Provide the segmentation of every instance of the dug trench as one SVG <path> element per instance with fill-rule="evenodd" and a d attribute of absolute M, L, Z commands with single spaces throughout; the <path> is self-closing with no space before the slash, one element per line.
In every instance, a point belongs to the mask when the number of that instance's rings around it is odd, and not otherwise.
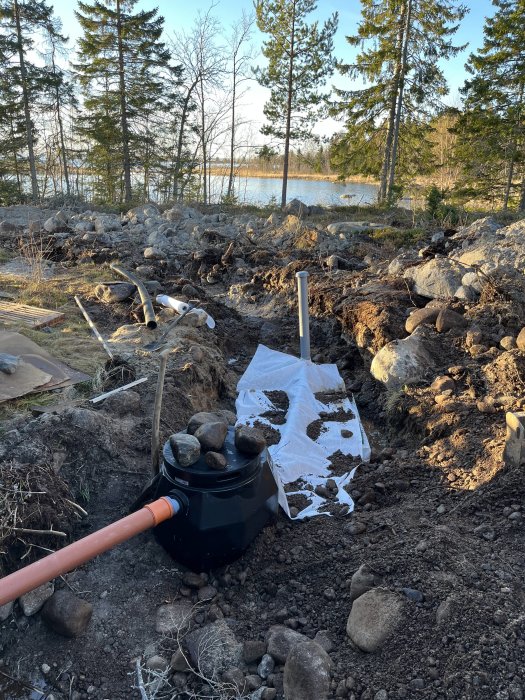
<path fill-rule="evenodd" d="M 236 384 L 260 341 L 286 353 L 298 351 L 294 280 L 296 270 L 309 270 L 312 350 L 315 362 L 336 362 L 357 404 L 373 448 L 369 464 L 338 456 L 344 467 L 358 467 L 350 485 L 355 511 L 291 522 L 280 513 L 276 524 L 266 528 L 236 563 L 199 577 L 173 561 L 147 532 L 56 581 L 55 588 L 70 591 L 93 606 L 91 622 L 80 636 L 68 639 L 50 630 L 39 613 L 25 616 L 17 604 L 2 621 L 0 681 L 2 697 L 115 700 L 133 698 L 283 698 L 285 660 L 293 644 L 316 639 L 316 646 L 302 645 L 308 658 L 297 661 L 312 684 L 302 691 L 304 700 L 341 697 L 356 700 L 393 700 L 399 698 L 518 700 L 523 697 L 525 639 L 522 514 L 525 505 L 522 471 L 503 465 L 504 410 L 518 408 L 523 379 L 520 350 L 509 350 L 510 358 L 469 351 L 474 344 L 465 327 L 425 332 L 431 339 L 433 364 L 427 377 L 413 384 L 386 389 L 370 375 L 371 357 L 392 340 L 406 337 L 404 308 L 423 307 L 425 302 L 400 279 L 369 270 L 326 272 L 315 257 L 304 253 L 291 260 L 263 260 L 243 290 L 226 270 L 220 281 L 205 287 L 201 270 L 190 264 L 181 277 L 153 262 L 154 271 L 167 293 L 179 294 L 188 283 L 217 322 L 216 330 L 182 328 L 169 361 L 161 425 L 163 439 L 185 426 L 193 412 L 234 408 Z M 62 530 L 74 540 L 123 516 L 149 479 L 151 416 L 156 385 L 151 381 L 109 399 L 97 410 L 83 402 L 48 411 L 33 419 L 23 415 L 4 422 L 2 488 L 13 490 L 33 512 L 30 528 Z M 130 303 L 105 305 L 92 298 L 88 307 L 100 330 L 121 348 L 122 363 L 110 374 L 105 390 L 135 377 L 154 376 L 159 359 L 133 350 L 151 336 L 132 323 Z M 57 547 L 54 536 L 25 538 L 3 523 L 3 573 Z M 346 633 L 351 608 L 368 597 L 363 626 L 383 627 L 381 643 L 366 653 Z M 500 297 L 480 302 L 469 311 L 486 337 L 490 335 L 491 311 L 500 317 L 513 303 Z M 166 625 L 166 609 L 191 617 L 190 627 Z M 197 672 L 188 670 L 180 651 L 192 658 L 201 649 L 207 652 Z M 286 401 L 276 395 L 276 417 L 286 411 Z M 49 493 L 49 478 L 58 484 L 47 499 L 37 492 Z M 86 517 L 71 502 L 88 511 Z"/>

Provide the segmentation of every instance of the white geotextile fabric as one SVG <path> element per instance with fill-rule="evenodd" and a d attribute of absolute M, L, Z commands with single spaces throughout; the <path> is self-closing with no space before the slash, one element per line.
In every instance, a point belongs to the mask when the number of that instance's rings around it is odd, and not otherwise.
<path fill-rule="evenodd" d="M 355 401 L 347 398 L 331 403 L 325 404 L 315 398 L 316 392 L 336 392 L 345 393 L 345 385 L 335 365 L 318 365 L 259 345 L 253 358 L 237 386 L 238 394 L 236 405 L 238 424 L 253 424 L 257 422 L 271 426 L 282 435 L 279 443 L 269 447 L 279 488 L 279 503 L 290 517 L 284 485 L 301 480 L 312 487 L 293 492 L 305 495 L 312 503 L 298 514 L 297 519 L 319 514 L 327 501 L 313 492 L 315 487 L 326 482 L 327 478 L 333 478 L 338 486 L 336 500 L 349 506 L 349 511 L 353 510 L 353 502 L 344 487 L 351 479 L 355 469 L 342 476 L 334 477 L 330 471 L 331 463 L 328 457 L 338 451 L 345 455 L 360 457 L 366 462 L 370 456 L 370 446 L 360 421 Z M 289 407 L 284 425 L 275 425 L 261 414 L 276 409 L 264 391 L 284 391 L 288 395 Z M 340 409 L 353 412 L 354 418 L 344 422 L 324 421 L 319 438 L 314 441 L 307 436 L 306 429 L 309 424 L 319 419 L 321 413 L 332 414 Z M 351 431 L 351 437 L 342 437 L 341 430 Z"/>

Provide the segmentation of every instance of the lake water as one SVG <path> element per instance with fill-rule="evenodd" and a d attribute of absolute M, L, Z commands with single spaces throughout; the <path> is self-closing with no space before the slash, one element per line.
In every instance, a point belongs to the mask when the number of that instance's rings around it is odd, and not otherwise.
<path fill-rule="evenodd" d="M 320 180 L 305 180 L 292 178 L 288 180 L 287 201 L 296 198 L 308 205 L 319 205 L 324 206 L 365 205 L 375 203 L 377 199 L 378 185 L 363 183 L 342 183 Z M 281 179 L 273 178 L 245 177 L 239 179 L 236 183 L 236 194 L 240 203 L 259 205 L 266 205 L 272 201 L 280 204 L 282 184 Z M 220 200 L 221 191 L 225 191 L 226 183 L 225 179 L 220 176 L 212 176 L 212 185 L 213 199 Z"/>

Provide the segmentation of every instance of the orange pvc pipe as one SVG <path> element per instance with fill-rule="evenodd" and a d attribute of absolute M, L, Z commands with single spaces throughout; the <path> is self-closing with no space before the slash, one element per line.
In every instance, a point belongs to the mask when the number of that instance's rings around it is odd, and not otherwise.
<path fill-rule="evenodd" d="M 0 606 L 15 600 L 22 595 L 55 578 L 75 568 L 102 553 L 140 533 L 172 517 L 178 510 L 176 501 L 163 497 L 131 514 L 51 554 L 28 566 L 0 579 Z"/>

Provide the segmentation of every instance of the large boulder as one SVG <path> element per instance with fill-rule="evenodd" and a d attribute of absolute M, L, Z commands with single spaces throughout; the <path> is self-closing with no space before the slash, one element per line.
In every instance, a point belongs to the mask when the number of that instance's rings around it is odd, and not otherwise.
<path fill-rule="evenodd" d="M 400 623 L 402 618 L 403 602 L 399 596 L 383 588 L 375 588 L 365 593 L 354 601 L 347 623 L 346 631 L 353 643 L 362 650 L 368 652 L 373 652 L 379 649 L 392 634 Z"/>
<path fill-rule="evenodd" d="M 297 199 L 292 199 L 286 206 L 284 210 L 287 214 L 291 214 L 301 218 L 308 216 L 309 212 L 309 207 L 299 200 Z"/>
<path fill-rule="evenodd" d="M 394 340 L 380 349 L 373 359 L 370 370 L 375 379 L 385 384 L 388 389 L 397 390 L 405 384 L 417 382 L 424 379 L 429 369 L 434 368 L 434 360 L 427 347 L 426 338 L 423 327 L 419 326 L 409 337 L 402 340 Z"/>
<path fill-rule="evenodd" d="M 326 651 L 312 639 L 294 646 L 287 658 L 284 670 L 284 693 L 286 700 L 326 700 L 330 689 L 330 677 L 331 661 Z"/>
<path fill-rule="evenodd" d="M 424 297 L 435 299 L 446 299 L 454 297 L 456 290 L 462 285 L 462 279 L 466 268 L 447 258 L 435 258 L 419 266 L 406 269 L 403 275 L 405 279 L 412 281 L 414 292 Z"/>
<path fill-rule="evenodd" d="M 267 653 L 271 655 L 278 663 L 285 663 L 288 656 L 295 645 L 309 641 L 308 637 L 292 629 L 279 625 L 274 625 L 269 630 L 266 637 L 267 645 Z"/>

